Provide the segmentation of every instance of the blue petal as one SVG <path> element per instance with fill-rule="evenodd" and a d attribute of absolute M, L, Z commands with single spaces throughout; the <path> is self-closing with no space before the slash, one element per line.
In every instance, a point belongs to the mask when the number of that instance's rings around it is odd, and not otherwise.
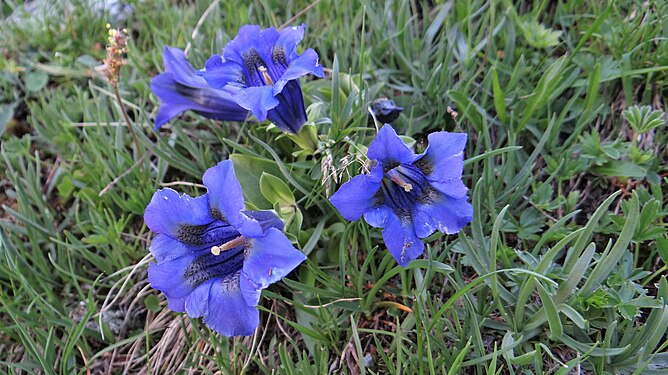
<path fill-rule="evenodd" d="M 198 72 L 203 78 L 212 88 L 221 89 L 228 87 L 228 85 L 238 86 L 242 86 L 243 78 L 244 74 L 242 70 L 242 66 L 235 62 L 229 61 L 224 62 L 221 55 L 214 55 L 205 62 L 205 70 Z"/>
<path fill-rule="evenodd" d="M 297 79 L 307 74 L 312 74 L 318 77 L 324 77 L 324 72 L 322 67 L 318 62 L 318 54 L 312 49 L 307 49 L 301 55 L 291 62 L 289 66 L 274 86 L 274 94 L 280 93 L 287 82 L 293 80 Z"/>
<path fill-rule="evenodd" d="M 282 92 L 275 97 L 278 101 L 278 105 L 267 112 L 267 118 L 283 131 L 294 133 L 298 133 L 302 126 L 307 120 L 303 97 L 300 85 L 298 80 L 293 80 L 286 83 Z"/>
<path fill-rule="evenodd" d="M 278 31 L 272 27 L 265 29 L 261 31 L 259 25 L 246 25 L 241 27 L 236 37 L 225 46 L 223 50 L 223 56 L 225 60 L 230 60 L 235 62 L 242 66 L 245 66 L 244 54 L 251 50 L 255 50 L 266 63 L 271 62 L 271 57 L 272 49 L 279 37 Z"/>
<path fill-rule="evenodd" d="M 441 196 L 434 202 L 428 205 L 417 205 L 416 209 L 424 213 L 431 218 L 434 227 L 443 233 L 452 234 L 459 232 L 461 228 L 468 224 L 472 219 L 473 213 L 473 209 L 471 204 L 467 202 L 467 197 L 456 199 L 445 196 Z"/>
<path fill-rule="evenodd" d="M 282 231 L 284 224 L 282 220 L 272 211 L 243 211 L 244 214 L 259 222 L 264 232 L 271 228 L 275 228 Z"/>
<path fill-rule="evenodd" d="M 153 196 L 144 213 L 144 219 L 147 226 L 155 233 L 164 233 L 176 238 L 178 238 L 178 231 L 184 225 L 203 225 L 211 223 L 214 219 L 209 214 L 209 206 L 207 195 L 194 198 L 185 195 L 181 195 L 172 189 L 167 188 L 156 191 Z"/>
<path fill-rule="evenodd" d="M 427 148 L 416 163 L 424 171 L 431 185 L 440 191 L 454 198 L 461 198 L 465 197 L 468 190 L 463 183 L 461 178 L 464 164 L 463 155 L 463 151 L 466 145 L 467 138 L 467 134 L 463 133 L 436 132 L 429 135 L 429 144 Z"/>
<path fill-rule="evenodd" d="M 404 163 L 409 164 L 415 160 L 415 155 L 404 143 L 394 130 L 389 124 L 385 124 L 379 131 L 377 136 L 370 145 L 367 153 L 369 158 L 373 160 L 377 160 L 384 164 Z"/>
<path fill-rule="evenodd" d="M 170 73 L 176 81 L 182 84 L 192 86 L 196 86 L 202 84 L 201 77 L 196 76 L 196 71 L 187 59 L 183 50 L 173 47 L 165 46 L 163 50 L 163 60 L 165 67 L 165 72 Z"/>
<path fill-rule="evenodd" d="M 377 194 L 381 186 L 381 182 L 383 175 L 383 169 L 382 165 L 376 165 L 368 175 L 360 175 L 356 176 L 344 184 L 330 197 L 330 201 L 344 218 L 351 221 L 356 221 L 366 212 L 382 204 L 382 197 L 379 201 Z"/>
<path fill-rule="evenodd" d="M 239 90 L 233 97 L 238 105 L 252 112 L 255 117 L 261 122 L 266 120 L 268 111 L 280 104 L 278 99 L 273 96 L 272 86 L 258 86 L 256 87 L 250 87 Z"/>
<path fill-rule="evenodd" d="M 416 235 L 410 218 L 406 218 L 400 219 L 396 214 L 392 213 L 387 216 L 385 227 L 382 233 L 384 241 L 390 252 L 397 261 L 400 266 L 406 267 L 410 261 L 416 258 L 422 254 L 424 249 L 424 244 Z"/>
<path fill-rule="evenodd" d="M 438 226 L 433 218 L 428 214 L 419 208 L 415 207 L 412 212 L 412 216 L 413 224 L 417 237 L 421 238 L 425 238 L 429 236 L 435 232 L 438 228 Z"/>
<path fill-rule="evenodd" d="M 208 311 L 204 318 L 204 322 L 213 330 L 225 336 L 245 336 L 252 335 L 259 322 L 259 313 L 256 307 L 248 305 L 241 291 L 240 280 L 240 275 L 236 274 L 227 278 L 221 279 L 217 279 L 212 285 L 210 289 L 208 304 Z"/>
<path fill-rule="evenodd" d="M 177 115 L 187 110 L 192 110 L 206 117 L 219 120 L 234 121 L 244 121 L 248 115 L 248 111 L 238 105 L 234 100 L 230 90 L 218 90 L 209 87 L 202 77 L 196 77 L 202 81 L 187 87 L 175 81 L 172 73 L 163 73 L 151 79 L 151 91 L 159 98 L 161 105 L 155 121 L 156 130 Z"/>
<path fill-rule="evenodd" d="M 155 289 L 159 290 L 164 293 L 167 298 L 170 310 L 181 312 L 185 311 L 185 302 L 186 298 L 192 291 L 194 286 L 187 282 L 183 276 L 184 271 L 192 261 L 192 257 L 182 257 L 171 261 L 169 261 L 158 264 L 154 263 L 149 263 L 148 274 L 148 279 L 151 286 Z"/>
<path fill-rule="evenodd" d="M 387 205 L 382 205 L 364 213 L 364 218 L 367 223 L 372 226 L 377 228 L 381 228 L 385 226 L 389 215 L 393 215 L 392 211 Z"/>
<path fill-rule="evenodd" d="M 204 250 L 209 250 L 212 245 L 189 245 L 177 240 L 166 234 L 160 232 L 151 242 L 149 250 L 159 264 L 160 263 L 172 260 L 184 256 L 192 256 Z"/>
<path fill-rule="evenodd" d="M 208 190 L 209 202 L 210 208 L 219 211 L 212 214 L 215 217 L 220 215 L 221 219 L 227 222 L 233 226 L 243 235 L 247 237 L 257 237 L 262 236 L 263 232 L 261 225 L 258 221 L 244 214 L 245 207 L 242 189 L 236 176 L 232 162 L 229 160 L 225 160 L 206 171 L 202 179 L 204 184 Z"/>
<path fill-rule="evenodd" d="M 275 43 L 275 49 L 283 49 L 284 52 L 287 59 L 288 63 L 298 56 L 296 50 L 296 46 L 303 40 L 305 28 L 305 24 L 299 26 L 285 27 L 279 32 L 279 36 Z"/>
<path fill-rule="evenodd" d="M 272 228 L 267 231 L 265 236 L 252 239 L 246 250 L 249 254 L 244 262 L 242 273 L 261 288 L 265 288 L 271 284 L 281 279 L 298 266 L 302 261 L 306 259 L 305 255 L 295 248 L 284 234 L 277 229 Z"/>
<path fill-rule="evenodd" d="M 190 318 L 196 318 L 204 316 L 208 313 L 208 304 L 211 286 L 217 281 L 217 279 L 213 279 L 199 285 L 186 297 L 185 302 L 185 310 Z"/>
<path fill-rule="evenodd" d="M 240 284 L 241 292 L 247 305 L 252 307 L 256 307 L 258 305 L 261 294 L 263 288 L 254 282 L 248 279 L 242 271 L 240 279 Z"/>
<path fill-rule="evenodd" d="M 182 50 L 170 47 L 164 47 L 163 58 L 166 71 L 151 79 L 151 90 L 160 100 L 161 104 L 160 109 L 156 117 L 155 130 L 159 129 L 163 124 L 182 112 L 188 110 L 193 110 L 207 117 L 220 120 L 243 121 L 249 113 L 234 102 L 232 96 L 233 90 L 229 89 L 223 90 L 212 89 L 203 78 L 197 75 L 195 70 L 186 58 Z"/>

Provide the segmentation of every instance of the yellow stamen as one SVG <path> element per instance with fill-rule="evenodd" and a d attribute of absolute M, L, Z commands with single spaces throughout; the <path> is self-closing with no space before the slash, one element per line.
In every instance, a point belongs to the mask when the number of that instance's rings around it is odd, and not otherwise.
<path fill-rule="evenodd" d="M 391 180 L 401 187 L 407 192 L 411 191 L 413 187 L 412 184 L 408 183 L 402 179 L 399 175 L 395 174 L 394 174 L 390 176 Z"/>
<path fill-rule="evenodd" d="M 211 249 L 211 253 L 215 256 L 219 255 L 221 252 L 235 248 L 244 244 L 246 240 L 243 236 L 239 236 L 239 237 L 233 239 L 219 246 L 212 246 Z"/>
<path fill-rule="evenodd" d="M 268 73 L 267 69 L 263 66 L 260 66 L 258 69 L 262 74 L 267 85 L 273 85 L 274 83 L 269 74 Z"/>

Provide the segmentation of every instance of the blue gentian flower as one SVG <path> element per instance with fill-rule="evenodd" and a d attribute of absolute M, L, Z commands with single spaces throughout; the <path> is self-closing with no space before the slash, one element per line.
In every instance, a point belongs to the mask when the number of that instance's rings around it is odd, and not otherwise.
<path fill-rule="evenodd" d="M 232 97 L 240 106 L 250 111 L 260 121 L 270 120 L 283 131 L 297 133 L 307 120 L 299 78 L 307 74 L 312 74 L 319 77 L 324 77 L 323 67 L 318 63 L 318 54 L 312 49 L 308 49 L 299 55 L 295 47 L 304 37 L 304 25 L 285 28 L 279 31 L 272 27 L 262 30 L 256 25 L 247 25 L 240 28 L 238 35 L 224 47 L 222 55 L 215 55 L 207 61 L 202 75 L 212 87 L 221 89 L 233 87 L 239 90 Z"/>
<path fill-rule="evenodd" d="M 377 137 L 369 146 L 368 157 L 377 162 L 369 174 L 356 176 L 340 187 L 330 200 L 345 219 L 353 221 L 358 220 L 362 215 L 371 226 L 384 228 L 382 233 L 385 244 L 398 263 L 403 267 L 423 253 L 424 245 L 421 239 L 429 236 L 437 230 L 449 234 L 456 233 L 472 219 L 473 210 L 471 204 L 467 202 L 467 187 L 462 183 L 463 152 L 467 139 L 466 133 L 435 132 L 428 136 L 429 144 L 424 153 L 417 155 L 408 148 L 390 125 L 385 124 L 380 130 Z"/>
<path fill-rule="evenodd" d="M 209 327 L 225 336 L 252 335 L 259 321 L 258 303 L 262 289 L 284 277 L 304 260 L 305 256 L 294 247 L 282 231 L 283 223 L 276 215 L 268 211 L 245 211 L 241 187 L 236 177 L 231 161 L 224 161 L 204 172 L 203 181 L 208 190 L 206 194 L 193 198 L 187 195 L 180 195 L 172 189 L 163 189 L 156 192 L 146 209 L 144 219 L 148 227 L 158 235 L 151 241 L 150 250 L 157 262 L 149 265 L 148 276 L 151 286 L 163 292 L 167 298 L 169 308 L 178 312 L 186 312 L 191 318 L 201 317 Z"/>
<path fill-rule="evenodd" d="M 232 99 L 234 92 L 239 90 L 232 87 L 221 89 L 215 89 L 209 86 L 204 78 L 196 74 L 195 70 L 186 58 L 184 52 L 177 48 L 166 46 L 163 52 L 163 58 L 165 66 L 165 72 L 158 75 L 151 80 L 151 90 L 160 100 L 161 105 L 155 120 L 155 126 L 156 130 L 177 115 L 187 110 L 191 110 L 208 118 L 231 121 L 244 121 L 249 114 L 248 110 L 241 107 Z"/>

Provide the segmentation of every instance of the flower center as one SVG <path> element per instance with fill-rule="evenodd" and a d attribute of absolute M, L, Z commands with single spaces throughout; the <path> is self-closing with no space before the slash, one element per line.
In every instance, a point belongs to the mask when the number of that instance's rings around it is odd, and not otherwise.
<path fill-rule="evenodd" d="M 393 169 L 387 172 L 387 173 L 391 180 L 396 184 L 402 188 L 403 188 L 405 192 L 409 192 L 413 189 L 413 185 L 405 181 L 400 172 L 399 172 L 395 169 Z"/>
<path fill-rule="evenodd" d="M 246 241 L 246 238 L 242 236 L 239 236 L 227 242 L 222 244 L 219 246 L 215 246 L 215 245 L 211 247 L 211 252 L 214 256 L 218 256 L 222 251 L 225 251 L 236 248 L 240 246 L 245 245 Z"/>

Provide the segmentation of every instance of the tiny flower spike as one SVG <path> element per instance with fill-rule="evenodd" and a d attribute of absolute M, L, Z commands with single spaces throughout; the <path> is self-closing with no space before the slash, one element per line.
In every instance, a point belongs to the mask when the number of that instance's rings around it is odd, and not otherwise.
<path fill-rule="evenodd" d="M 156 192 L 146 209 L 144 219 L 148 227 L 158 235 L 151 241 L 150 250 L 157 262 L 149 265 L 148 275 L 151 286 L 163 292 L 167 298 L 169 308 L 178 312 L 185 312 L 192 318 L 201 317 L 210 328 L 225 336 L 252 335 L 259 321 L 259 312 L 257 308 L 261 290 L 284 277 L 304 260 L 305 256 L 294 247 L 282 231 L 283 223 L 276 215 L 269 211 L 246 211 L 240 184 L 237 179 L 231 161 L 224 161 L 204 172 L 203 181 L 208 190 L 206 194 L 193 198 L 170 189 L 163 189 Z"/>
<path fill-rule="evenodd" d="M 356 176 L 340 187 L 330 200 L 345 219 L 353 221 L 358 220 L 362 215 L 371 226 L 384 228 L 382 233 L 384 242 L 401 267 L 407 266 L 409 262 L 422 254 L 424 245 L 421 239 L 427 237 L 437 230 L 449 234 L 456 233 L 472 220 L 473 210 L 471 204 L 467 202 L 467 188 L 463 183 L 461 177 L 463 169 L 463 152 L 467 138 L 466 133 L 435 132 L 428 136 L 429 144 L 424 153 L 416 155 L 404 144 L 391 126 L 387 124 L 380 129 L 377 137 L 369 146 L 368 157 L 378 163 L 369 174 Z"/>
<path fill-rule="evenodd" d="M 215 55 L 208 60 L 202 75 L 211 86 L 218 89 L 233 88 L 238 90 L 232 97 L 242 107 L 252 112 L 259 121 L 265 121 L 267 118 L 284 131 L 294 133 L 298 132 L 307 119 L 299 78 L 307 74 L 324 77 L 323 67 L 318 62 L 318 54 L 312 49 L 307 49 L 300 56 L 295 49 L 304 36 L 304 25 L 291 27 L 278 31 L 272 27 L 262 30 L 257 25 L 247 25 L 240 28 L 238 35 L 224 47 L 222 55 Z"/>
<path fill-rule="evenodd" d="M 232 98 L 233 92 L 238 91 L 233 88 L 217 89 L 211 88 L 202 77 L 196 74 L 196 71 L 188 61 L 183 51 L 177 48 L 166 46 L 163 52 L 163 58 L 165 66 L 165 72 L 158 75 L 151 80 L 151 91 L 160 99 L 161 105 L 155 120 L 155 129 L 157 130 L 163 125 L 177 115 L 187 110 L 191 110 L 208 118 L 231 121 L 244 121 L 250 112 L 238 105 Z"/>

